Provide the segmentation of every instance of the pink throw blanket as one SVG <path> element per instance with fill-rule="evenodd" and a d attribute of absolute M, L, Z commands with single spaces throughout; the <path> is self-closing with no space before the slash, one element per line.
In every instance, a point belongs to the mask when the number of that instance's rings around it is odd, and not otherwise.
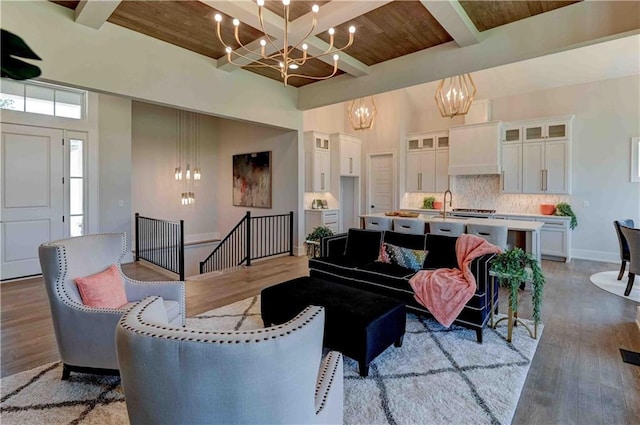
<path fill-rule="evenodd" d="M 502 252 L 500 248 L 475 235 L 461 234 L 456 241 L 456 254 L 459 269 L 449 269 L 421 270 L 412 277 L 409 282 L 414 291 L 416 300 L 427 308 L 443 326 L 449 327 L 461 312 L 466 304 L 473 296 L 476 290 L 476 281 L 470 269 L 470 264 L 473 259 L 486 254 Z"/>

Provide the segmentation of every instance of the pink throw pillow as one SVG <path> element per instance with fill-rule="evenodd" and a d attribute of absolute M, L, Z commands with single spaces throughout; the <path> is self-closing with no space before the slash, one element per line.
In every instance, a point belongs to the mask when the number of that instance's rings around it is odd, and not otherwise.
<path fill-rule="evenodd" d="M 99 273 L 88 276 L 74 279 L 77 285 L 84 305 L 97 308 L 118 308 L 127 303 L 126 294 L 124 288 L 124 283 L 115 264 L 103 271 Z"/>

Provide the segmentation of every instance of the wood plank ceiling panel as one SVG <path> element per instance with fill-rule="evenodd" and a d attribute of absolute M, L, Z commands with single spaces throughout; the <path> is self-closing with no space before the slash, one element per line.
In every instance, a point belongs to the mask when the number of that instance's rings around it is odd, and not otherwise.
<path fill-rule="evenodd" d="M 342 48 L 348 40 L 348 27 L 353 24 L 356 28 L 355 41 L 345 52 L 367 65 L 372 65 L 454 40 L 431 14 L 422 5 L 419 1 L 394 1 L 336 27 L 335 45 Z M 328 43 L 330 37 L 324 32 L 317 36 Z"/>
<path fill-rule="evenodd" d="M 107 21 L 195 52 L 217 59 L 225 55 L 225 47 L 218 40 L 215 34 L 215 26 L 214 15 L 219 12 L 223 17 L 223 24 L 221 30 L 223 40 L 231 45 L 234 49 L 238 47 L 234 40 L 232 18 L 198 1 L 140 1 L 126 0 L 121 3 Z M 246 44 L 262 36 L 261 32 L 247 25 L 240 25 L 240 41 Z"/>
<path fill-rule="evenodd" d="M 79 0 L 50 0 L 51 2 L 68 8 L 74 10 L 76 9 L 80 2 Z"/>
<path fill-rule="evenodd" d="M 543 13 L 547 12 L 579 2 L 579 1 L 494 1 L 487 0 L 483 1 L 476 1 L 460 0 L 460 4 L 464 9 L 473 23 L 479 31 L 483 31 Z"/>
<path fill-rule="evenodd" d="M 321 9 L 324 4 L 329 3 L 329 0 L 309 1 L 298 1 L 294 0 L 290 2 L 289 15 L 289 22 L 293 21 L 302 16 L 311 12 L 312 5 L 317 4 Z M 265 0 L 265 8 L 283 18 L 284 18 L 284 8 L 281 0 Z M 321 14 L 322 10 L 318 13 Z"/>

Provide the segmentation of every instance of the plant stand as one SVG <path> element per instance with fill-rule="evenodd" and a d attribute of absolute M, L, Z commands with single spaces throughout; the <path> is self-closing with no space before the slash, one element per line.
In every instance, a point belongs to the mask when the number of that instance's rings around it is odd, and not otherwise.
<path fill-rule="evenodd" d="M 320 243 L 321 242 L 317 241 L 306 240 L 305 243 L 306 250 L 306 254 L 308 258 L 316 258 L 320 256 Z"/>
<path fill-rule="evenodd" d="M 506 320 L 508 325 L 507 332 L 507 341 L 511 343 L 513 334 L 513 327 L 519 323 L 526 328 L 533 339 L 537 339 L 537 323 L 534 323 L 534 329 L 532 331 L 528 324 L 518 318 L 518 312 L 513 310 L 510 300 L 508 300 L 509 305 L 507 318 L 506 316 L 494 322 L 494 313 L 495 307 L 494 303 L 495 295 L 494 293 L 495 289 L 495 285 L 491 284 L 491 298 L 492 302 L 490 316 L 490 327 L 495 329 L 499 323 Z M 497 273 L 490 270 L 489 275 L 499 279 L 512 277 L 504 273 Z M 531 270 L 527 268 L 527 277 L 526 281 L 530 281 L 531 275 Z"/>

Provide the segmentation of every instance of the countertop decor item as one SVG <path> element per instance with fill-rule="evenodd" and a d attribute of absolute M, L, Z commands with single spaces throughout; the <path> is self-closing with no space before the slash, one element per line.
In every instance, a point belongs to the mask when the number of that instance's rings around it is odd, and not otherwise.
<path fill-rule="evenodd" d="M 540 204 L 540 213 L 544 215 L 553 215 L 556 209 L 555 205 L 551 204 Z"/>
<path fill-rule="evenodd" d="M 396 211 L 389 211 L 384 213 L 386 214 L 384 215 L 389 216 L 398 216 L 399 213 Z"/>
<path fill-rule="evenodd" d="M 424 197 L 423 202 L 422 208 L 425 209 L 434 209 L 434 207 L 435 197 L 431 196 L 427 196 L 429 197 Z"/>
<path fill-rule="evenodd" d="M 419 216 L 419 214 L 415 212 L 407 211 L 399 211 L 398 214 L 398 216 L 403 217 L 415 218 Z"/>
<path fill-rule="evenodd" d="M 572 230 L 576 228 L 578 223 L 577 222 L 577 218 L 571 207 L 567 202 L 561 202 L 556 205 L 555 215 L 560 216 L 567 216 L 571 217 L 570 226 Z"/>
<path fill-rule="evenodd" d="M 434 201 L 433 206 L 433 208 L 437 210 L 441 210 L 443 207 L 443 202 L 441 201 Z"/>

